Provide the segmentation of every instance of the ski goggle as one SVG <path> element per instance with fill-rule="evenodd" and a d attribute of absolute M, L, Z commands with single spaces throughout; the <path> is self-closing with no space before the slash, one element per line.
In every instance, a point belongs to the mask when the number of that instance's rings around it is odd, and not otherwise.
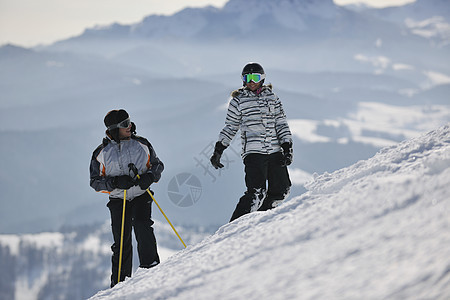
<path fill-rule="evenodd" d="M 258 83 L 264 79 L 266 78 L 265 74 L 253 73 L 249 73 L 251 74 L 246 74 L 242 76 L 242 80 L 247 83 L 251 82 L 252 81 L 256 83 Z"/>
<path fill-rule="evenodd" d="M 108 128 L 109 130 L 117 128 L 127 128 L 129 127 L 131 123 L 130 118 L 128 118 L 122 121 L 117 124 L 115 124 L 108 126 Z"/>

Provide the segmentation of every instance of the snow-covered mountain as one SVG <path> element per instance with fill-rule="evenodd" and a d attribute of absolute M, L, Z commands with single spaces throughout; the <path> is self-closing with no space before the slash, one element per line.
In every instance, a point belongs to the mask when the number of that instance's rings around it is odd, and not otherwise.
<path fill-rule="evenodd" d="M 264 0 L 260 1 L 254 0 L 247 1 L 231 0 L 221 9 L 210 8 L 206 9 L 186 9 L 172 16 L 165 17 L 157 16 L 149 16 L 140 23 L 130 28 L 130 35 L 135 37 L 158 38 L 196 38 L 200 40 L 219 40 L 233 38 L 254 40 L 260 38 L 261 34 L 266 35 L 274 34 L 273 39 L 283 33 L 290 35 L 312 30 L 320 22 L 327 22 L 343 16 L 347 12 L 334 4 L 332 0 L 320 0 L 310 1 L 290 0 L 272 1 Z M 331 24 L 326 23 L 320 26 L 324 29 Z M 186 30 L 178 30 L 182 27 Z"/>
<path fill-rule="evenodd" d="M 307 186 L 308 191 L 300 196 L 293 197 L 272 211 L 252 213 L 223 226 L 213 235 L 177 253 L 155 268 L 148 270 L 140 270 L 131 278 L 113 288 L 100 292 L 90 299 L 358 299 L 448 299 L 450 295 L 450 201 L 448 187 L 450 183 L 450 124 L 427 134 L 381 150 L 373 157 L 337 171 L 316 176 Z"/>
<path fill-rule="evenodd" d="M 189 65 L 188 69 L 177 68 L 178 72 L 191 74 L 201 72 L 216 72 L 219 56 L 221 61 L 220 66 L 230 70 L 226 57 L 244 54 L 241 49 L 263 43 L 264 47 L 258 47 L 257 51 L 243 51 L 255 54 L 271 55 L 281 50 L 290 54 L 282 63 L 294 68 L 299 66 L 295 61 L 299 59 L 299 55 L 316 64 L 336 64 L 343 68 L 352 69 L 347 60 L 340 56 L 337 52 L 352 49 L 372 47 L 377 39 L 382 38 L 385 43 L 407 43 L 415 47 L 420 47 L 424 41 L 414 37 L 397 24 L 364 14 L 360 14 L 336 5 L 332 0 L 254 1 L 231 0 L 221 9 L 212 7 L 200 8 L 187 8 L 171 16 L 150 15 L 138 23 L 127 25 L 115 24 L 87 29 L 82 35 L 58 42 L 46 48 L 46 50 L 82 53 L 93 53 L 97 55 L 112 58 L 128 51 L 133 51 L 135 58 L 158 64 L 157 59 L 148 53 L 163 54 L 162 59 L 169 57 L 185 66 Z M 328 55 L 321 55 L 322 60 L 315 61 L 317 54 L 317 46 L 327 52 L 326 48 L 336 52 L 332 60 L 324 60 Z M 216 60 L 212 66 L 196 59 L 192 60 L 192 52 L 196 52 L 207 61 Z M 218 51 L 230 54 L 223 57 L 216 55 Z"/>
<path fill-rule="evenodd" d="M 439 46 L 448 46 L 450 42 L 450 6 L 447 0 L 418 0 L 412 3 L 403 6 L 393 7 L 389 7 L 381 9 L 368 9 L 363 11 L 373 16 L 378 18 L 403 25 L 411 32 L 416 35 L 427 38 L 435 44 Z"/>
<path fill-rule="evenodd" d="M 380 18 L 373 18 L 353 11 L 337 5 L 331 0 L 282 0 L 278 1 L 262 0 L 252 0 L 248 1 L 236 0 L 231 0 L 221 9 L 212 7 L 200 8 L 187 8 L 170 16 L 150 15 L 137 24 L 123 25 L 116 23 L 106 26 L 96 27 L 88 29 L 81 35 L 55 44 L 50 49 L 71 49 L 65 45 L 74 46 L 74 41 L 85 42 L 102 39 L 106 40 L 119 39 L 131 41 L 138 39 L 150 39 L 154 41 L 193 40 L 198 42 L 225 41 L 254 42 L 266 38 L 279 42 L 286 43 L 286 38 L 292 39 L 291 45 L 306 39 L 319 39 L 342 36 L 363 39 L 372 39 L 380 36 L 403 39 L 403 35 L 394 24 L 386 23 Z M 427 6 L 427 11 L 438 11 L 439 7 Z"/>
<path fill-rule="evenodd" d="M 448 1 L 444 0 L 416 0 L 415 2 L 401 6 L 397 6 L 384 8 L 380 9 L 370 9 L 371 13 L 375 14 L 379 17 L 385 19 L 395 22 L 403 22 L 407 19 L 412 19 L 416 21 L 419 21 L 436 17 L 442 17 L 448 21 L 450 21 L 450 7 Z"/>
<path fill-rule="evenodd" d="M 272 33 L 280 34 L 285 30 L 287 34 L 303 32 L 307 30 L 311 31 L 318 21 L 325 22 L 343 17 L 346 13 L 352 13 L 334 4 L 332 0 L 318 0 L 310 1 L 296 0 L 292 1 L 286 0 L 277 1 L 257 0 L 244 1 L 238 0 L 231 0 L 221 9 L 212 7 L 200 8 L 187 8 L 171 16 L 152 15 L 145 18 L 137 24 L 127 25 L 114 24 L 107 26 L 91 28 L 75 39 L 106 38 L 131 38 L 162 39 L 169 40 L 173 38 L 179 39 L 218 40 L 233 38 L 248 38 L 252 39 L 252 35 L 258 35 Z M 331 24 L 325 23 L 323 29 Z"/>

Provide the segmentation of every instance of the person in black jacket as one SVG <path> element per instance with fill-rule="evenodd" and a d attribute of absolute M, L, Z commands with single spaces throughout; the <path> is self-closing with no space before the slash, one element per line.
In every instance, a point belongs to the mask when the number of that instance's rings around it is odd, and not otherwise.
<path fill-rule="evenodd" d="M 271 209 L 275 207 L 288 196 L 291 184 L 288 172 L 287 166 L 291 164 L 293 155 L 292 146 L 292 137 L 280 99 L 273 93 L 271 85 L 263 85 L 266 73 L 259 63 L 248 63 L 243 69 L 242 73 L 243 87 L 233 92 L 229 105 L 225 122 L 225 126 L 220 133 L 214 152 L 210 160 L 212 165 L 217 169 L 224 167 L 220 160 L 224 150 L 229 146 L 237 131 L 241 131 L 242 152 L 245 168 L 245 181 L 247 189 L 239 201 L 232 215 L 230 222 L 239 217 L 250 212 L 258 210 L 262 211 Z"/>
<path fill-rule="evenodd" d="M 111 287 L 127 277 L 131 277 L 132 269 L 132 241 L 131 232 L 134 227 L 139 259 L 141 268 L 150 268 L 156 266 L 160 261 L 157 249 L 156 241 L 152 225 L 154 223 L 151 218 L 151 206 L 152 200 L 147 191 L 151 184 L 159 181 L 164 166 L 157 156 L 151 144 L 145 138 L 135 135 L 135 125 L 130 120 L 127 112 L 123 109 L 109 111 L 104 119 L 104 123 L 107 128 L 103 142 L 93 153 L 90 165 L 90 186 L 97 191 L 109 194 L 109 201 L 107 205 L 111 215 L 111 223 L 114 242 L 111 248 L 113 252 L 112 261 Z M 119 263 L 124 193 L 126 189 L 126 198 L 123 239 L 123 248 L 120 277 L 118 273 Z M 137 170 L 141 178 L 138 179 L 133 169 Z"/>

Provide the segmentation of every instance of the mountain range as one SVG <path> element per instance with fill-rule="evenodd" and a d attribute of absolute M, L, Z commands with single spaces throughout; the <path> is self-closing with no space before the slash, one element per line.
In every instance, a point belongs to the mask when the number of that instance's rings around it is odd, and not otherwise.
<path fill-rule="evenodd" d="M 358 12 L 337 5 L 331 0 L 281 0 L 277 1 L 263 0 L 229 0 L 222 9 L 212 7 L 202 8 L 187 8 L 171 16 L 151 15 L 145 18 L 141 22 L 129 25 L 123 25 L 116 23 L 108 26 L 89 28 L 81 35 L 53 46 L 60 46 L 73 40 L 106 39 L 130 39 L 161 40 L 170 41 L 176 39 L 202 41 L 206 42 L 229 41 L 253 42 L 266 36 L 285 43 L 287 37 L 294 39 L 293 43 L 298 42 L 305 38 L 319 39 L 344 36 L 348 38 L 373 38 L 379 35 L 385 38 L 390 36 L 397 38 L 406 34 L 394 29 L 396 25 L 404 25 L 405 19 L 409 18 L 415 21 L 422 21 L 437 16 L 444 18 L 448 22 L 450 15 L 448 4 L 445 0 L 419 0 L 411 4 L 398 7 L 390 7 L 382 9 L 368 9 Z"/>
<path fill-rule="evenodd" d="M 448 10 L 445 1 L 419 1 L 389 10 L 394 21 L 380 16 L 380 10 L 364 10 L 356 12 L 328 1 L 245 1 L 231 0 L 222 8 L 188 8 L 170 16 L 151 15 L 136 24 L 89 28 L 81 35 L 46 46 L 27 49 L 10 45 L 0 46 L 1 138 L 9 142 L 0 145 L 2 187 L 0 228 L 3 233 L 22 233 L 54 230 L 68 223 L 72 225 L 107 219 L 104 197 L 93 192 L 88 185 L 88 165 L 91 154 L 104 135 L 103 116 L 112 108 L 126 108 L 137 125 L 138 133 L 148 138 L 167 167 L 162 180 L 153 188 L 169 213 L 179 223 L 218 225 L 226 222 L 244 188 L 239 141 L 227 152 L 230 162 L 219 174 L 208 166 L 208 156 L 222 126 L 230 92 L 241 86 L 240 71 L 247 61 L 258 61 L 262 63 L 277 95 L 282 99 L 294 136 L 293 192 L 304 192 L 301 177 L 294 179 L 294 174 L 312 174 L 332 171 L 373 155 L 382 147 L 416 136 L 450 120 L 448 94 L 450 84 L 449 48 L 443 37 L 417 35 L 401 16 L 410 14 L 415 23 L 435 15 L 448 22 Z M 170 181 L 179 173 L 193 173 L 202 183 L 202 197 L 194 206 L 181 208 L 170 201 L 167 191 Z M 426 14 L 412 14 L 415 8 L 427 6 Z"/>

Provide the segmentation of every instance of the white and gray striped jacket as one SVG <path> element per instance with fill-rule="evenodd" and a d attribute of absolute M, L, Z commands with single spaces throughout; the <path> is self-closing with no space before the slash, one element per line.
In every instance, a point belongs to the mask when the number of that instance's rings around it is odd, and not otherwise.
<path fill-rule="evenodd" d="M 246 88 L 242 88 L 235 91 L 231 94 L 232 98 L 230 101 L 225 122 L 225 126 L 219 134 L 219 140 L 223 145 L 228 147 L 239 129 L 241 130 L 242 153 L 243 158 L 247 155 L 252 153 L 265 154 L 270 154 L 282 151 L 280 145 L 286 142 L 292 143 L 292 137 L 282 105 L 277 95 L 273 93 L 271 85 L 264 85 L 259 95 Z"/>

